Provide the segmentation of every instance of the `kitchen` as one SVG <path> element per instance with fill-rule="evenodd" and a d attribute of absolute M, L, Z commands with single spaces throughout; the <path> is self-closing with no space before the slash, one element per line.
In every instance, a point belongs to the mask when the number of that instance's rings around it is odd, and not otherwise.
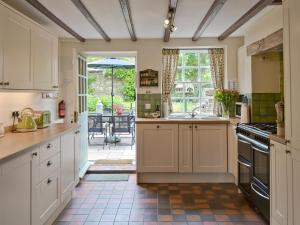
<path fill-rule="evenodd" d="M 125 24 L 122 10 L 129 5 L 118 1 L 104 5 L 121 20 L 113 21 L 118 29 L 111 25 L 105 27 L 109 35 L 99 39 L 99 34 L 84 16 L 92 15 L 97 19 L 96 3 L 90 0 L 61 2 L 42 0 L 10 1 L 0 2 L 0 55 L 2 59 L 0 63 L 0 120 L 5 131 L 4 137 L 0 138 L 0 225 L 39 224 L 102 224 L 161 223 L 168 222 L 188 224 L 253 224 L 300 225 L 300 218 L 296 211 L 300 208 L 299 185 L 299 121 L 298 86 L 299 35 L 297 31 L 299 4 L 296 0 L 243 2 L 240 6 L 234 1 L 208 1 L 204 4 L 179 0 L 177 11 L 168 10 L 169 0 L 159 6 L 142 1 L 130 1 L 137 34 L 132 31 L 132 23 Z M 86 93 L 78 87 L 78 80 L 85 82 L 84 56 L 95 52 L 113 52 L 137 54 L 137 113 L 136 124 L 137 146 L 137 172 L 126 182 L 88 182 L 83 179 L 89 165 L 86 158 L 87 135 L 86 110 Z M 240 95 L 236 109 L 241 105 L 240 117 L 217 117 L 208 113 L 217 109 L 210 102 L 214 95 L 210 93 L 210 89 L 219 87 L 216 70 L 210 70 L 216 64 L 225 71 L 221 81 L 225 89 L 235 89 Z M 167 90 L 169 82 L 162 58 L 177 56 L 185 53 L 199 57 L 197 63 L 192 61 L 178 65 L 178 79 L 174 81 L 177 93 Z M 140 72 L 147 69 L 158 71 L 158 85 L 154 87 L 139 87 Z M 188 17 L 186 12 L 198 12 L 201 4 L 202 19 L 208 23 L 206 36 L 200 37 L 199 32 L 191 39 L 200 21 Z M 45 122 L 45 126 L 52 122 L 49 127 L 32 132 L 20 133 L 10 132 L 16 127 L 21 129 L 33 123 L 38 114 Z M 160 32 L 151 27 L 143 29 L 143 20 L 151 21 L 167 31 L 162 41 Z M 158 98 L 161 118 L 145 118 L 156 104 Z M 234 5 L 239 13 L 232 15 L 231 22 L 223 19 Z M 17 111 L 23 120 L 13 127 L 12 113 Z M 244 15 L 252 18 L 249 23 L 233 24 Z M 141 11 L 147 6 L 162 15 L 157 18 L 149 12 Z M 278 104 L 278 116 L 274 105 L 284 99 L 284 121 L 282 104 Z M 87 5 L 80 10 L 94 12 L 87 15 L 76 9 L 83 4 Z M 210 8 L 216 10 L 209 19 L 204 20 Z M 141 20 L 135 19 L 135 13 L 141 13 L 145 16 Z M 72 9 L 69 18 L 63 14 L 68 8 Z M 235 35 L 228 37 L 238 26 L 242 26 Z M 22 110 L 29 107 L 35 110 L 31 111 L 22 114 Z M 167 115 L 172 108 L 181 113 Z M 239 214 L 231 215 L 235 209 L 240 206 Z M 231 33 L 222 32 L 232 25 Z M 209 72 L 185 73 L 184 70 Z M 183 17 L 190 18 L 184 22 L 179 20 Z M 206 65 L 202 57 L 210 59 Z M 66 31 L 73 31 L 74 38 Z M 64 25 L 65 31 L 56 24 Z M 102 15 L 108 16 L 102 8 Z M 168 21 L 164 21 L 166 12 Z M 227 199 L 219 200 L 222 196 Z"/>

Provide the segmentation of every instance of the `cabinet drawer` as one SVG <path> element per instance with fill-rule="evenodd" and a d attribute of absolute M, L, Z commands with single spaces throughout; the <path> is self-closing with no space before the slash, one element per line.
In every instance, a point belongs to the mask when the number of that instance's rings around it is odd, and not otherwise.
<path fill-rule="evenodd" d="M 42 162 L 49 158 L 50 157 L 54 155 L 60 151 L 60 140 L 61 139 L 57 138 L 53 140 L 48 142 L 41 146 L 40 151 L 40 162 Z"/>
<path fill-rule="evenodd" d="M 59 178 L 58 173 L 56 170 L 55 172 L 42 181 L 37 187 L 37 196 L 38 208 L 37 206 L 38 218 L 39 224 L 44 224 L 49 218 L 59 205 L 60 201 L 59 200 Z"/>
<path fill-rule="evenodd" d="M 40 164 L 39 171 L 40 176 L 39 177 L 39 181 L 41 181 L 45 179 L 45 178 L 51 174 L 56 171 L 58 171 L 59 165 L 60 154 L 59 153 L 55 155 L 44 161 Z"/>

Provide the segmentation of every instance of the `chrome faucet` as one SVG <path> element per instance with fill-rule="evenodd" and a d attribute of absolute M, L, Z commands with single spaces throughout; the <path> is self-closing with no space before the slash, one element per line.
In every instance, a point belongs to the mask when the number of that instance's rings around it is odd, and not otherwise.
<path fill-rule="evenodd" d="M 199 107 L 201 106 L 199 106 L 195 107 L 192 111 L 191 116 L 193 118 L 197 115 L 196 110 L 201 108 Z"/>

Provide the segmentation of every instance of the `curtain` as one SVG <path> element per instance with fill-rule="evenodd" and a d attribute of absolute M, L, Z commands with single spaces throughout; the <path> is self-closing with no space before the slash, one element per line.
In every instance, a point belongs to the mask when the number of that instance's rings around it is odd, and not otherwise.
<path fill-rule="evenodd" d="M 164 112 L 168 114 L 168 113 L 172 112 L 171 92 L 174 85 L 176 74 L 179 56 L 179 49 L 163 49 L 162 54 L 162 62 L 163 66 L 162 71 L 162 87 L 163 97 L 162 95 L 163 102 L 168 104 L 168 111 L 170 112 Z"/>
<path fill-rule="evenodd" d="M 223 90 L 224 88 L 224 49 L 222 48 L 213 48 L 208 50 L 210 61 L 210 67 L 212 79 L 214 87 L 214 89 L 219 89 Z M 214 112 L 215 114 L 220 115 L 221 113 L 221 105 L 215 103 L 214 106 Z"/>

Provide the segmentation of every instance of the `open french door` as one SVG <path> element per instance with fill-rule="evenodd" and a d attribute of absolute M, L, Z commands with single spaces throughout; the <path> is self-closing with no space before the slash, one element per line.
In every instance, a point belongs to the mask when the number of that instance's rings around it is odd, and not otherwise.
<path fill-rule="evenodd" d="M 88 86 L 87 65 L 86 58 L 80 55 L 79 54 L 77 58 L 78 64 L 78 71 L 77 75 L 78 79 L 77 98 L 78 123 L 80 127 L 80 139 L 79 162 L 79 166 L 80 170 L 79 175 L 81 178 L 85 174 L 87 170 L 89 165 L 88 160 L 88 110 L 87 106 Z"/>

